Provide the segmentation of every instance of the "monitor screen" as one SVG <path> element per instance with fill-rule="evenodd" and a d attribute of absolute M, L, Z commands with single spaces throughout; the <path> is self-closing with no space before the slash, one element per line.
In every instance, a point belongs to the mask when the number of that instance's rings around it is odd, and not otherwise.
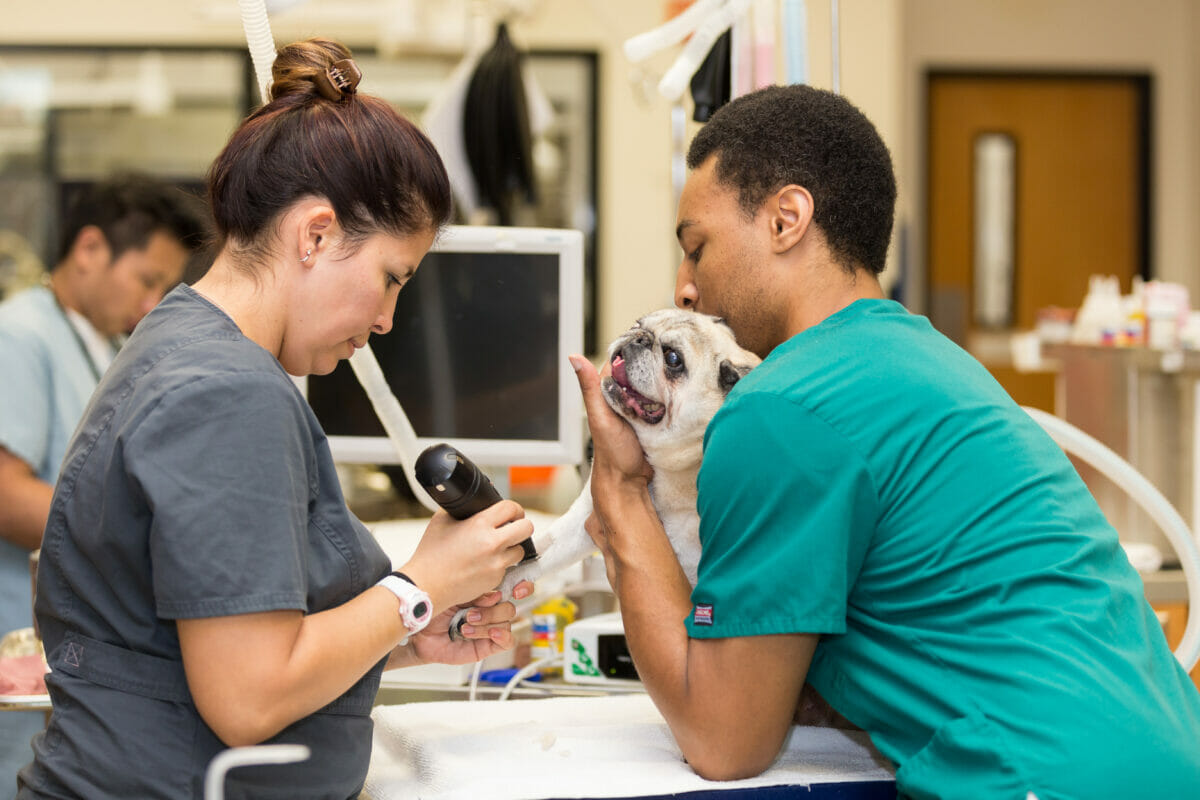
<path fill-rule="evenodd" d="M 370 346 L 389 385 L 412 424 L 421 447 L 443 442 L 452 444 L 477 463 L 490 466 L 580 464 L 583 450 L 582 397 L 566 356 L 583 351 L 583 237 L 577 230 L 452 225 L 443 231 L 413 277 L 399 295 L 391 333 L 371 337 Z M 299 381 L 329 440 L 335 461 L 346 463 L 396 464 L 397 454 L 349 363 L 344 361 L 330 374 Z"/>

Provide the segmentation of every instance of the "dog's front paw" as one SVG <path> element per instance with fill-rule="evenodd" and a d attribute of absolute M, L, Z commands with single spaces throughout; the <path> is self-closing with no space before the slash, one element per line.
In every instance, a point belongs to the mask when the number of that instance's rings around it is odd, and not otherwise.
<path fill-rule="evenodd" d="M 512 600 L 514 587 L 523 580 L 535 581 L 542 573 L 541 566 L 537 560 L 523 562 L 508 569 L 499 588 L 503 599 Z"/>

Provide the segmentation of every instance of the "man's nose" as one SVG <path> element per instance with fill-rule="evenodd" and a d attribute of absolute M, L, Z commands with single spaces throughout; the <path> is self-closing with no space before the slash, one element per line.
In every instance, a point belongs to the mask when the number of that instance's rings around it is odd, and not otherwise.
<path fill-rule="evenodd" d="M 149 314 L 165 296 L 164 290 L 150 290 L 144 297 L 141 305 L 139 309 L 139 320 Z"/>
<path fill-rule="evenodd" d="M 675 306 L 687 310 L 694 310 L 698 299 L 698 291 L 686 267 L 682 266 L 678 269 L 674 298 Z"/>

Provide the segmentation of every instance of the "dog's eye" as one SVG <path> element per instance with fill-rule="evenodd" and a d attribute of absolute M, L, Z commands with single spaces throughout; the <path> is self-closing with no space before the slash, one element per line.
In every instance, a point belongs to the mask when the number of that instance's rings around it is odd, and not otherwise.
<path fill-rule="evenodd" d="M 664 348 L 664 362 L 668 368 L 676 371 L 684 369 L 684 362 L 682 357 L 676 350 L 669 348 Z"/>

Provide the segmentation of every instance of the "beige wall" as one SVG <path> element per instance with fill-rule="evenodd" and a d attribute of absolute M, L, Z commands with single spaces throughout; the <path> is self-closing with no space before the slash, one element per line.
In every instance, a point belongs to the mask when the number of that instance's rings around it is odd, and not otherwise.
<path fill-rule="evenodd" d="M 1185 282 L 1200 296 L 1197 255 L 1200 245 L 1200 156 L 1194 144 L 1200 121 L 1200 58 L 1193 43 L 1200 40 L 1200 3 L 1190 0 L 855 0 L 840 0 L 841 91 L 874 119 L 895 157 L 900 186 L 899 222 L 910 231 L 910 306 L 921 310 L 923 72 L 930 67 L 1144 70 L 1155 76 L 1154 195 L 1155 272 L 1160 277 Z M 607 341 L 643 312 L 671 302 L 677 251 L 673 238 L 674 204 L 670 172 L 671 147 L 670 107 L 653 89 L 674 56 L 666 52 L 637 67 L 628 63 L 619 48 L 625 39 L 660 23 L 662 3 L 651 0 L 507 0 L 534 10 L 513 23 L 514 40 L 526 47 L 591 48 L 600 53 L 601 79 L 600 184 L 600 341 Z M 0 43 L 242 43 L 242 33 L 235 0 L 46 0 L 5 16 Z M 358 46 L 379 42 L 378 7 L 413 7 L 443 34 L 466 27 L 468 0 L 309 0 L 273 18 L 274 37 L 281 42 L 322 32 Z M 810 75 L 815 86 L 831 87 L 830 2 L 808 0 Z"/>

